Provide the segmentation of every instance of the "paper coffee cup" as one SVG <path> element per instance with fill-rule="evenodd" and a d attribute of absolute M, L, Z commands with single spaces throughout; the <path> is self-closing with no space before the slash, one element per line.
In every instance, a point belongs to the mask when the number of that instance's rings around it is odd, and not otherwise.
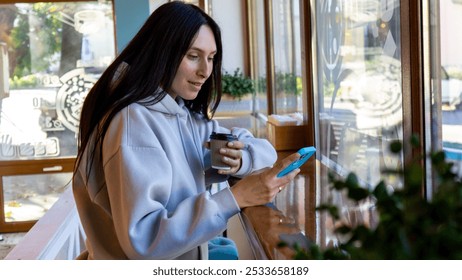
<path fill-rule="evenodd" d="M 217 169 L 230 169 L 231 167 L 222 161 L 222 156 L 219 151 L 221 148 L 226 147 L 227 143 L 230 142 L 238 140 L 236 136 L 232 134 L 221 133 L 217 133 L 213 132 L 210 136 L 210 140 L 211 160 L 212 168 Z"/>

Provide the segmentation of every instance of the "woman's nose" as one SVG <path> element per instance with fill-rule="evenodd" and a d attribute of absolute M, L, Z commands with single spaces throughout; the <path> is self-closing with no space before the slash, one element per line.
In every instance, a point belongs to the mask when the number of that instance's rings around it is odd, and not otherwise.
<path fill-rule="evenodd" d="M 202 77 L 207 79 L 210 74 L 213 66 L 211 62 L 210 64 L 208 60 L 202 60 L 198 68 L 197 74 Z"/>

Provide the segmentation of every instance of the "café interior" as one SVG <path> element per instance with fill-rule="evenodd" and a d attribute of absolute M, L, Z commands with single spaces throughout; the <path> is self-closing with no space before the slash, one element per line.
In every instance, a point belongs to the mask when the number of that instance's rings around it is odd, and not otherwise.
<path fill-rule="evenodd" d="M 218 22 L 222 31 L 223 49 L 223 79 L 229 79 L 239 87 L 252 82 L 248 91 L 226 90 L 215 116 L 222 126 L 247 128 L 257 137 L 268 139 L 276 149 L 279 160 L 303 147 L 312 146 L 317 149 L 295 178 L 270 204 L 246 208 L 230 220 L 224 236 L 235 241 L 241 260 L 288 260 L 294 258 L 294 248 L 280 245 L 282 241 L 303 246 L 315 243 L 321 247 L 334 246 L 339 242 L 333 219 L 316 209 L 321 203 L 330 202 L 338 207 L 342 222 L 350 225 L 361 223 L 373 227 L 378 222 L 374 200 L 352 203 L 344 193 L 332 189 L 331 174 L 343 179 L 354 172 L 363 188 L 372 189 L 382 181 L 391 192 L 405 188 L 407 179 L 384 171 L 388 169 L 403 170 L 417 157 L 442 150 L 459 178 L 462 174 L 462 35 L 455 23 L 462 17 L 462 0 L 393 0 L 189 0 L 183 1 L 198 5 Z M 73 164 L 76 156 L 79 111 L 86 94 L 104 70 L 123 49 L 151 13 L 167 0 L 31 1 L 0 0 L 0 246 L 2 259 L 75 259 L 85 248 L 85 234 L 80 224 L 71 190 Z M 419 161 L 423 180 L 419 195 L 430 201 L 437 188 L 432 162 L 424 158 Z M 419 141 L 415 146 L 406 145 L 397 153 L 390 150 L 390 145 L 398 140 L 404 143 L 413 137 Z M 211 191 L 230 186 L 237 180 L 232 178 L 226 182 L 214 185 Z"/>

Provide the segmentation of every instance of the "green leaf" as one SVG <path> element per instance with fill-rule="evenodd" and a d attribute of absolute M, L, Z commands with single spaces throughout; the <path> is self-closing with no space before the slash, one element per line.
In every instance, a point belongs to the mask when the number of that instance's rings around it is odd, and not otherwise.
<path fill-rule="evenodd" d="M 356 187 L 354 188 L 350 188 L 348 192 L 348 197 L 352 199 L 357 202 L 362 200 L 368 197 L 370 194 L 368 190 L 360 187 Z"/>
<path fill-rule="evenodd" d="M 390 151 L 396 154 L 399 154 L 401 152 L 402 148 L 402 143 L 399 141 L 392 141 L 390 145 Z"/>

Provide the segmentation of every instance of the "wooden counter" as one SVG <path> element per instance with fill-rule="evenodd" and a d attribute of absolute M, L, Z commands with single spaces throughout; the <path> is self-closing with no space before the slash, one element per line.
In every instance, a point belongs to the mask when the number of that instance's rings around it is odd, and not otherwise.
<path fill-rule="evenodd" d="M 316 213 L 315 209 L 316 205 L 316 160 L 314 156 L 301 168 L 301 171 L 293 181 L 282 191 L 278 194 L 273 203 L 267 205 L 244 208 L 242 212 L 242 218 L 244 229 L 248 235 L 248 239 L 257 258 L 262 259 L 275 259 L 282 260 L 293 259 L 294 255 L 294 250 L 287 246 L 283 247 L 279 246 L 281 240 L 289 244 L 297 243 L 299 246 L 306 247 L 310 240 L 316 240 L 317 230 Z M 278 152 L 279 160 L 295 151 Z"/>

